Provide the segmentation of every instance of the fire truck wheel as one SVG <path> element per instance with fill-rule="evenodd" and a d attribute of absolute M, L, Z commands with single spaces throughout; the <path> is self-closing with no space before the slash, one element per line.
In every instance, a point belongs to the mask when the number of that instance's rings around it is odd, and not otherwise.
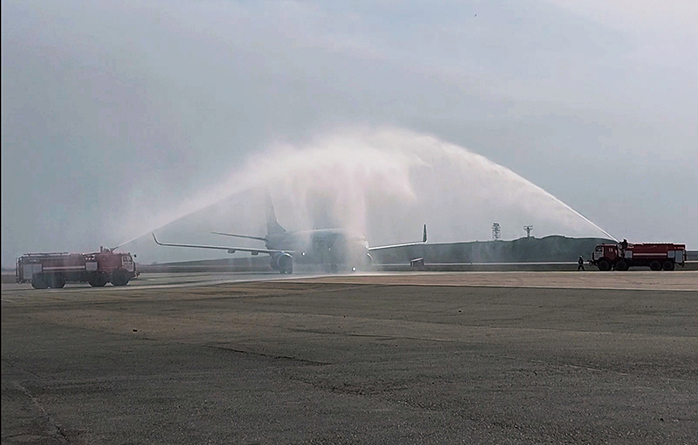
<path fill-rule="evenodd" d="M 104 274 L 97 274 L 93 276 L 88 280 L 88 281 L 91 286 L 94 287 L 101 287 L 105 286 L 108 280 Z"/>
<path fill-rule="evenodd" d="M 111 280 L 112 285 L 117 286 L 124 286 L 128 284 L 129 280 L 129 279 L 124 273 L 119 271 L 115 271 L 112 275 Z"/>
<path fill-rule="evenodd" d="M 660 271 L 662 268 L 662 264 L 658 261 L 652 261 L 649 266 L 651 270 L 656 271 Z"/>
<path fill-rule="evenodd" d="M 54 276 L 50 277 L 50 281 L 49 285 L 50 287 L 55 289 L 62 288 L 65 286 L 66 282 L 65 278 L 63 276 L 59 275 L 52 275 Z"/>
<path fill-rule="evenodd" d="M 604 271 L 609 271 L 611 268 L 611 264 L 606 260 L 603 259 L 598 262 L 598 266 L 599 270 Z"/>
<path fill-rule="evenodd" d="M 663 263 L 663 269 L 666 271 L 670 271 L 674 270 L 674 263 L 671 261 L 668 260 Z"/>
<path fill-rule="evenodd" d="M 33 288 L 38 289 L 46 289 L 50 286 L 48 286 L 48 282 L 42 274 L 36 274 L 32 276 L 32 281 L 31 283 Z"/>
<path fill-rule="evenodd" d="M 628 270 L 628 265 L 625 261 L 621 260 L 615 264 L 615 270 L 620 271 L 624 271 Z"/>

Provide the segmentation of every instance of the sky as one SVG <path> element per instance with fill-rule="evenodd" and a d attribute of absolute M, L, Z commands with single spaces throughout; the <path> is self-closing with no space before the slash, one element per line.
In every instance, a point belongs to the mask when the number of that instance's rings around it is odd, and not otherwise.
<path fill-rule="evenodd" d="M 260 210 L 253 203 L 261 194 L 244 192 L 260 176 L 284 189 L 272 190 L 278 215 L 299 229 L 304 221 L 294 217 L 294 194 L 307 174 L 320 174 L 297 164 L 318 162 L 323 151 L 341 146 L 339 161 L 365 154 L 387 165 L 391 162 L 374 153 L 386 146 L 409 146 L 410 155 L 461 146 L 469 158 L 440 164 L 455 181 L 457 163 L 469 177 L 478 165 L 496 175 L 527 180 L 484 181 L 490 192 L 456 189 L 457 182 L 440 181 L 426 208 L 405 211 L 407 216 L 431 221 L 431 240 L 445 242 L 488 239 L 491 221 L 501 210 L 505 239 L 522 237 L 521 222 L 536 217 L 536 209 L 526 209 L 522 220 L 489 203 L 520 190 L 550 194 L 615 237 L 635 242 L 683 242 L 698 250 L 698 81 L 698 4 L 680 1 L 616 0 L 527 0 L 415 2 L 211 1 L 58 1 L 2 0 L 2 267 L 12 267 L 17 256 L 36 251 L 90 251 L 136 239 L 122 248 L 140 251 L 143 259 L 167 260 L 154 252 L 149 233 L 175 220 L 170 241 L 199 239 L 188 229 L 213 230 L 233 212 L 244 216 L 234 229 L 256 229 L 248 220 Z M 389 242 L 409 229 L 391 229 L 385 214 L 369 237 L 372 244 Z M 534 220 L 534 235 L 586 235 L 571 227 Z M 384 167 L 363 191 L 403 199 L 416 193 L 389 194 L 373 180 L 402 167 Z M 197 209 L 199 223 L 176 226 L 179 217 Z M 465 229 L 445 212 L 452 209 L 478 227 Z M 207 207 L 235 192 L 227 212 Z M 354 181 L 344 171 L 324 181 Z M 381 207 L 375 202 L 363 198 L 363 208 Z M 190 258 L 207 257 L 198 251 L 185 253 Z M 472 192 L 478 206 L 466 201 Z M 390 159 L 405 159 L 404 150 Z"/>

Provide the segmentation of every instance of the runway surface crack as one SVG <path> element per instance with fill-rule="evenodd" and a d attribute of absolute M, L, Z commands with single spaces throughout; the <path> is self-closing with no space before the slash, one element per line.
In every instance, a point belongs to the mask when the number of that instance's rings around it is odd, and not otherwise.
<path fill-rule="evenodd" d="M 323 366 L 333 364 L 326 362 L 321 362 L 299 358 L 297 357 L 269 354 L 258 352 L 243 350 L 235 349 L 233 348 L 215 345 L 205 345 L 205 347 L 209 348 L 222 350 L 241 354 L 254 356 L 263 357 L 276 360 L 287 360 L 300 363 L 311 365 Z"/>
<path fill-rule="evenodd" d="M 43 427 L 47 434 L 48 438 L 62 444 L 66 444 L 71 443 L 63 430 L 55 421 L 35 396 L 23 385 L 18 381 L 12 381 L 12 386 L 29 398 L 35 407 L 40 413 L 41 422 L 37 422 Z"/>

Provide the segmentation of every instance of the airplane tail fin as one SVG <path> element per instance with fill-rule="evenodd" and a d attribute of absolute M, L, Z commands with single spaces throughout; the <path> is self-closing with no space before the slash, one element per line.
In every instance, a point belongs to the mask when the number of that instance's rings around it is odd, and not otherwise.
<path fill-rule="evenodd" d="M 272 234 L 276 234 L 285 233 L 286 231 L 278 222 L 275 213 L 272 201 L 268 192 L 266 195 L 266 208 L 267 230 L 267 235 Z"/>

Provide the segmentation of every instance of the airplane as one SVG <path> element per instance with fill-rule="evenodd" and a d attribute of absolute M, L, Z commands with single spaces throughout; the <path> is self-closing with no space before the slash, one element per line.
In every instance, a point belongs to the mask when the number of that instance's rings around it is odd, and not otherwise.
<path fill-rule="evenodd" d="M 372 260 L 371 252 L 397 247 L 419 245 L 427 242 L 427 227 L 424 223 L 422 241 L 418 242 L 370 247 L 365 237 L 358 233 L 345 229 L 318 229 L 288 232 L 277 221 L 271 198 L 267 195 L 266 209 L 267 225 L 267 235 L 263 237 L 217 232 L 210 232 L 217 235 L 263 241 L 266 248 L 257 248 L 168 243 L 160 242 L 152 232 L 155 243 L 162 246 L 224 250 L 231 254 L 237 251 L 249 252 L 253 255 L 265 254 L 270 256 L 269 266 L 282 274 L 292 274 L 294 263 L 319 264 L 324 266 L 326 272 L 338 272 L 340 265 L 347 266 L 353 271 L 359 268 L 367 268 L 371 266 Z"/>

